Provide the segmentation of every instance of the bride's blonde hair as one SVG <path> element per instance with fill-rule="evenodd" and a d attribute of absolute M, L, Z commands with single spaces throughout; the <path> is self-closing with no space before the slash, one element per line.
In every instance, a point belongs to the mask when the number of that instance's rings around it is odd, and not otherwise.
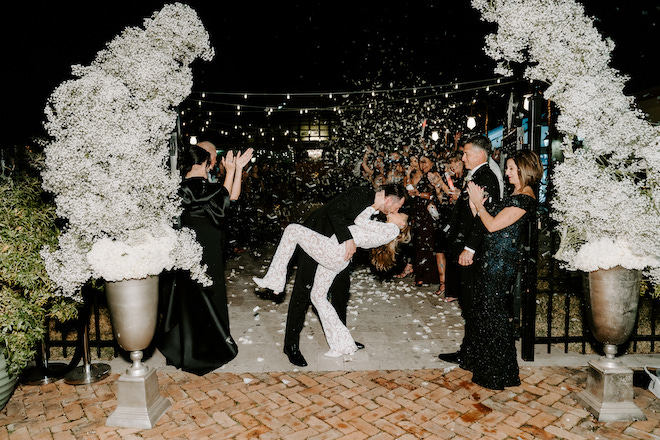
<path fill-rule="evenodd" d="M 378 271 L 386 271 L 394 267 L 395 262 L 399 247 L 400 244 L 410 242 L 411 238 L 411 226 L 406 223 L 406 225 L 395 239 L 384 245 L 371 249 L 370 256 L 370 261 Z M 402 214 L 407 223 L 408 216 L 404 214 Z"/>

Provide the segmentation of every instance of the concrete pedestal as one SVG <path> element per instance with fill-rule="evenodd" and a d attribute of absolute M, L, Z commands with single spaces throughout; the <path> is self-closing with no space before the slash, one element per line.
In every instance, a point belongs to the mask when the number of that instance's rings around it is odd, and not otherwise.
<path fill-rule="evenodd" d="M 588 373 L 586 390 L 578 394 L 577 401 L 596 417 L 598 421 L 603 422 L 646 420 L 644 414 L 633 402 L 634 395 L 633 386 L 633 371 L 629 368 L 624 366 L 620 361 L 604 358 L 589 362 L 590 367 Z"/>
<path fill-rule="evenodd" d="M 106 422 L 106 426 L 150 429 L 167 410 L 171 406 L 171 402 L 160 395 L 156 373 L 156 369 L 150 368 L 143 376 L 132 376 L 125 373 L 117 380 L 117 408 Z"/>

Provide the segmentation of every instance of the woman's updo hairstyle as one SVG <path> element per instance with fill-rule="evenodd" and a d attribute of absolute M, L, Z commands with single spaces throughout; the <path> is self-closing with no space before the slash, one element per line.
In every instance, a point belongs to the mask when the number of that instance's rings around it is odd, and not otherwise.
<path fill-rule="evenodd" d="M 184 151 L 183 159 L 182 164 L 182 171 L 185 176 L 190 171 L 194 165 L 202 165 L 206 160 L 209 164 L 211 159 L 210 153 L 206 150 L 196 145 L 194 145 Z"/>

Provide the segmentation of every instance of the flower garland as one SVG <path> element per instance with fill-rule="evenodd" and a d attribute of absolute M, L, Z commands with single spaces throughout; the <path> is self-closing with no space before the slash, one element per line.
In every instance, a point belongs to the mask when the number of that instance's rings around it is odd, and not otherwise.
<path fill-rule="evenodd" d="M 573 0 L 472 0 L 472 5 L 482 13 L 483 20 L 498 23 L 498 31 L 487 38 L 485 51 L 498 62 L 498 73 L 511 74 L 510 63 L 526 63 L 525 78 L 550 84 L 544 93 L 546 99 L 554 101 L 561 111 L 556 128 L 566 135 L 563 147 L 566 158 L 557 168 L 553 180 L 557 194 L 553 202 L 553 216 L 562 226 L 562 243 L 555 257 L 564 262 L 567 269 L 588 271 L 611 268 L 617 265 L 632 269 L 646 269 L 658 286 L 660 277 L 660 128 L 652 126 L 634 105 L 634 99 L 623 94 L 626 78 L 609 66 L 613 42 L 602 38 L 580 4 Z M 575 139 L 583 140 L 583 148 L 575 148 Z"/>
<path fill-rule="evenodd" d="M 169 154 L 169 140 L 176 123 L 175 107 L 190 94 L 193 82 L 190 64 L 198 57 L 208 61 L 215 56 L 207 33 L 195 11 L 186 5 L 178 3 L 165 6 L 144 22 L 143 28 L 129 27 L 107 45 L 89 66 L 76 65 L 71 68 L 75 79 L 63 82 L 52 94 L 45 110 L 47 121 L 45 126 L 53 140 L 46 148 L 46 168 L 43 173 L 44 188 L 56 195 L 57 214 L 69 222 L 60 237 L 58 249 L 45 248 L 42 253 L 48 273 L 63 295 L 78 298 L 80 286 L 91 278 L 102 278 L 108 281 L 146 277 L 174 268 L 190 270 L 199 281 L 210 282 L 201 265 L 201 248 L 191 230 L 174 230 L 172 220 L 180 214 L 180 201 L 177 194 L 181 178 L 171 174 L 166 165 Z"/>

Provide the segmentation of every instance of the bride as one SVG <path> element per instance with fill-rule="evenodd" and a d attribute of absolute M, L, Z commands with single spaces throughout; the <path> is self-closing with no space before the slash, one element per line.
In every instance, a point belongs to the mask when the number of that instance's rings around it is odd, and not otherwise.
<path fill-rule="evenodd" d="M 288 264 L 298 244 L 318 265 L 310 295 L 312 303 L 317 310 L 330 349 L 325 355 L 329 357 L 337 357 L 355 352 L 357 347 L 349 331 L 339 318 L 338 314 L 327 298 L 329 289 L 336 275 L 350 264 L 345 258 L 345 250 L 346 242 L 339 244 L 335 236 L 327 237 L 299 224 L 290 224 L 285 229 L 268 271 L 263 278 L 252 277 L 258 287 L 271 289 L 277 294 L 283 293 L 286 282 Z M 372 206 L 368 206 L 356 217 L 355 224 L 348 226 L 357 247 L 371 250 L 371 261 L 380 271 L 393 267 L 398 244 L 410 241 L 410 227 L 407 223 L 407 215 L 400 213 L 387 214 L 387 223 L 370 218 L 379 212 Z"/>

